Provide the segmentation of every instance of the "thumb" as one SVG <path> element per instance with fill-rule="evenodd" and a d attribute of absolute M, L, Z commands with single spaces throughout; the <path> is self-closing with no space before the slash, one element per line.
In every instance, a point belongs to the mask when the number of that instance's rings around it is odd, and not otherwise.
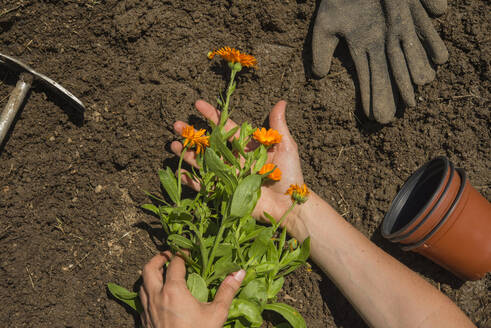
<path fill-rule="evenodd" d="M 216 307 L 216 309 L 220 316 L 227 317 L 230 306 L 236 294 L 239 289 L 244 278 L 246 273 L 244 270 L 240 270 L 227 276 L 221 284 L 217 292 L 213 303 Z"/>
<path fill-rule="evenodd" d="M 275 105 L 271 111 L 269 120 L 271 128 L 276 130 L 285 138 L 292 138 L 287 125 L 285 116 L 286 108 L 287 103 L 282 100 Z"/>

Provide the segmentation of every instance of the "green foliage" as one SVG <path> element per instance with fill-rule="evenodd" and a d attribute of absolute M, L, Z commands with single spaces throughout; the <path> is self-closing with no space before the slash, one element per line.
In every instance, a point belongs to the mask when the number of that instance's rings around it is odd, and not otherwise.
<path fill-rule="evenodd" d="M 292 327 L 297 328 L 305 328 L 306 326 L 305 320 L 303 318 L 295 309 L 288 305 L 283 303 L 273 303 L 265 305 L 264 309 L 274 311 L 278 313 L 284 317 L 288 321 Z"/>
<path fill-rule="evenodd" d="M 262 175 L 256 174 L 267 161 L 268 157 L 267 146 L 261 145 L 253 151 L 246 152 L 246 147 L 250 142 L 255 129 L 248 123 L 243 123 L 237 137 L 233 137 L 239 131 L 234 128 L 226 133 L 224 126 L 228 118 L 228 108 L 231 94 L 235 88 L 234 76 L 237 71 L 232 71 L 231 79 L 225 99 L 220 99 L 222 114 L 218 125 L 211 124 L 213 130 L 209 134 L 209 147 L 195 157 L 199 168 L 194 168 L 187 176 L 200 183 L 200 191 L 191 198 L 181 198 L 181 172 L 176 175 L 169 167 L 158 172 L 161 184 L 172 204 L 151 195 L 157 205 L 147 204 L 141 206 L 159 217 L 166 235 L 166 242 L 174 252 L 181 254 L 187 262 L 187 287 L 196 298 L 202 302 L 212 301 L 221 283 L 230 273 L 243 269 L 247 272 L 240 289 L 232 304 L 225 327 L 260 327 L 263 321 L 262 314 L 264 310 L 277 311 L 294 327 L 305 327 L 305 322 L 298 312 L 287 305 L 276 302 L 277 295 L 284 283 L 284 276 L 306 262 L 309 255 L 310 244 L 307 238 L 299 248 L 296 241 L 288 240 L 286 231 L 279 226 L 283 220 L 264 213 L 273 226 L 260 225 L 251 216 L 261 193 L 261 187 L 267 178 L 267 174 Z M 109 287 L 114 296 L 137 310 L 139 303 L 137 295 L 111 283 Z M 183 156 L 188 149 L 184 148 L 179 163 L 178 171 L 180 171 Z"/>
<path fill-rule="evenodd" d="M 208 300 L 208 295 L 209 291 L 206 284 L 205 280 L 198 274 L 196 273 L 192 273 L 188 275 L 187 282 L 187 286 L 193 296 L 201 302 L 207 302 Z"/>
<path fill-rule="evenodd" d="M 112 295 L 117 299 L 125 303 L 135 310 L 139 313 L 143 312 L 143 308 L 142 308 L 138 294 L 138 293 L 129 291 L 125 288 L 113 283 L 108 283 L 107 286 Z"/>

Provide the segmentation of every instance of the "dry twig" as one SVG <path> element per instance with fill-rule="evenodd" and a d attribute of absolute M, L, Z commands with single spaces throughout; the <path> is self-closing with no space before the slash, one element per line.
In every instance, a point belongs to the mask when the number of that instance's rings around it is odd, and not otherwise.
<path fill-rule="evenodd" d="M 9 9 L 5 9 L 1 12 L 0 13 L 0 17 L 1 17 L 20 8 L 24 6 L 24 4 L 22 1 L 20 2 L 14 7 Z"/>

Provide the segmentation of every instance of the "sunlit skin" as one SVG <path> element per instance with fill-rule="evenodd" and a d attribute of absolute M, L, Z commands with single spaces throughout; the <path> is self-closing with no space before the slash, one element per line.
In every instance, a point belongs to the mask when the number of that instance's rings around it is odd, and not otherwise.
<path fill-rule="evenodd" d="M 268 154 L 267 163 L 274 163 L 281 168 L 282 174 L 282 180 L 261 187 L 261 197 L 256 206 L 253 213 L 255 217 L 260 218 L 262 222 L 269 223 L 270 221 L 262 216 L 265 211 L 274 217 L 280 218 L 291 205 L 291 199 L 289 195 L 285 195 L 285 191 L 293 184 L 298 184 L 302 185 L 304 183 L 298 152 L 298 148 L 286 125 L 285 115 L 286 105 L 286 101 L 280 101 L 272 109 L 269 119 L 269 126 L 283 136 L 281 142 L 272 146 L 268 150 Z M 206 118 L 214 122 L 218 122 L 220 112 L 207 102 L 200 100 L 195 105 L 198 111 Z M 197 167 L 195 152 L 187 152 L 184 155 L 184 160 L 193 166 Z M 183 182 L 195 190 L 199 190 L 199 183 L 191 179 L 186 175 L 182 175 Z M 183 148 L 182 142 L 174 141 L 171 145 L 171 150 L 179 156 Z M 187 126 L 187 123 L 178 120 L 174 125 L 175 131 L 180 134 L 183 129 Z M 229 119 L 224 128 L 228 131 L 238 125 Z M 244 150 L 251 151 L 258 147 L 258 143 L 252 142 Z M 230 140 L 234 138 L 239 138 L 239 130 Z M 282 225 L 285 225 L 289 218 L 286 218 Z"/>
<path fill-rule="evenodd" d="M 475 327 L 457 306 L 447 297 L 414 272 L 379 248 L 348 222 L 317 194 L 311 190 L 306 203 L 297 206 L 291 211 L 282 224 L 292 236 L 301 242 L 310 236 L 311 258 L 326 274 L 340 290 L 370 327 L 460 328 Z M 292 185 L 303 186 L 304 183 L 297 146 L 289 132 L 285 118 L 285 102 L 281 101 L 275 105 L 270 114 L 270 127 L 276 130 L 283 135 L 281 143 L 273 145 L 268 151 L 268 163 L 273 163 L 282 168 L 283 175 L 281 181 L 263 186 L 261 196 L 253 213 L 254 218 L 264 221 L 262 212 L 266 211 L 275 217 L 280 217 L 292 204 L 291 196 L 284 193 Z M 203 116 L 216 123 L 219 118 L 219 111 L 205 101 L 198 101 L 195 106 Z M 171 149 L 177 154 L 181 153 L 183 146 L 180 142 L 172 142 Z M 196 166 L 195 156 L 193 152 L 189 152 L 184 155 L 189 164 Z M 199 184 L 183 175 L 183 181 L 198 191 Z M 175 129 L 179 134 L 187 123 L 179 121 L 174 124 Z M 230 120 L 225 125 L 226 131 L 238 125 Z M 255 145 L 251 144 L 249 150 L 253 150 Z"/>
<path fill-rule="evenodd" d="M 143 281 L 139 294 L 144 311 L 140 316 L 143 326 L 147 328 L 161 328 L 165 327 L 180 328 L 196 327 L 199 321 L 199 327 L 208 328 L 221 328 L 226 320 L 231 303 L 245 275 L 244 269 L 228 275 L 221 284 L 213 301 L 205 303 L 199 302 L 191 293 L 186 285 L 186 271 L 185 262 L 180 256 L 174 256 L 167 251 L 153 257 L 145 266 L 142 273 Z M 165 281 L 163 276 L 165 271 Z"/>

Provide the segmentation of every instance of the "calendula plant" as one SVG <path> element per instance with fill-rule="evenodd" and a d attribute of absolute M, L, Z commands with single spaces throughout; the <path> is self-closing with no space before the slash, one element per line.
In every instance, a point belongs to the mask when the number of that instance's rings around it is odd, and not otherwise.
<path fill-rule="evenodd" d="M 176 174 L 168 167 L 159 171 L 160 181 L 170 201 L 151 196 L 160 205 L 146 204 L 142 206 L 159 217 L 166 235 L 166 243 L 172 251 L 183 257 L 187 264 L 187 286 L 194 297 L 203 302 L 212 301 L 220 284 L 228 274 L 243 269 L 247 272 L 241 287 L 232 303 L 225 327 L 260 327 L 263 322 L 262 312 L 268 310 L 278 312 L 292 327 L 306 327 L 304 319 L 295 309 L 288 305 L 277 302 L 277 295 L 284 283 L 284 277 L 306 262 L 310 250 L 309 237 L 299 246 L 295 239 L 289 239 L 281 225 L 288 213 L 297 205 L 307 201 L 308 189 L 304 186 L 292 185 L 285 192 L 291 196 L 292 204 L 281 218 L 273 218 L 269 213 L 262 213 L 271 222 L 270 226 L 260 225 L 251 215 L 261 194 L 261 186 L 268 180 L 273 182 L 281 179 L 281 170 L 275 164 L 267 163 L 267 149 L 281 142 L 281 135 L 273 129 L 255 129 L 247 122 L 228 131 L 224 127 L 229 117 L 230 99 L 236 88 L 236 77 L 243 67 L 255 67 L 256 58 L 231 48 L 226 47 L 207 54 L 210 59 L 217 55 L 226 60 L 230 69 L 230 77 L 227 89 L 217 100 L 221 113 L 218 125 L 210 121 L 211 133 L 203 129 L 196 131 L 193 126 L 188 126 L 182 130 L 183 147 Z M 109 289 L 114 296 L 141 312 L 138 295 L 114 284 L 108 284 Z M 199 183 L 199 191 L 191 198 L 184 198 L 182 191 L 182 174 Z M 196 154 L 197 168 L 193 168 L 190 172 L 182 170 L 183 155 L 192 149 Z M 253 139 L 260 145 L 253 150 L 246 151 L 248 145 Z"/>

